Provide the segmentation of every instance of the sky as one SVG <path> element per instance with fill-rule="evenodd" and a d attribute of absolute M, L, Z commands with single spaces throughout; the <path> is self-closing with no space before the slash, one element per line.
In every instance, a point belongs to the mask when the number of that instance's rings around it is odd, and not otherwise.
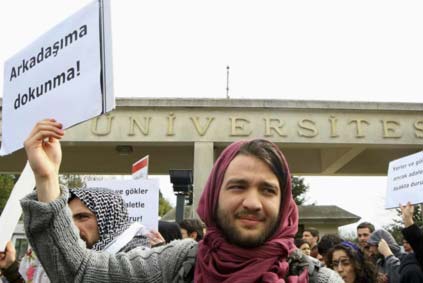
<path fill-rule="evenodd" d="M 400 102 L 423 103 L 423 38 L 421 34 L 423 27 L 423 1 L 385 1 L 362 0 L 353 1 L 327 0 L 316 1 L 220 0 L 209 1 L 187 0 L 174 1 L 112 0 L 112 24 L 114 88 L 116 97 L 195 97 L 226 98 L 226 67 L 230 66 L 229 87 L 230 98 Z M 0 64 L 64 19 L 91 1 L 81 0 L 41 0 L 37 1 L 0 1 Z M 386 177 L 305 177 L 310 189 L 307 202 L 321 205 L 335 204 L 372 222 L 379 227 L 390 222 L 394 213 L 386 212 L 383 207 L 386 184 Z M 0 78 L 3 78 L 3 68 L 0 68 Z M 0 79 L 0 90 L 4 80 Z"/>

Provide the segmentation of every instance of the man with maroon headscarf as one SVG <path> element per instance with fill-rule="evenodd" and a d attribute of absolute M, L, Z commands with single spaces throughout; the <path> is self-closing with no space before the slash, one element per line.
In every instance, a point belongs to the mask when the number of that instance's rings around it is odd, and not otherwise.
<path fill-rule="evenodd" d="M 66 206 L 68 195 L 67 189 L 60 190 L 57 179 L 61 159 L 60 140 L 64 134 L 61 124 L 51 118 L 38 123 L 25 143 L 26 153 L 37 180 L 37 193 L 29 195 L 22 202 L 25 218 L 26 231 L 31 244 L 37 253 L 51 280 L 65 282 L 241 282 L 343 282 L 335 272 L 321 266 L 318 262 L 302 254 L 294 245 L 294 236 L 297 232 L 298 212 L 292 197 L 290 172 L 286 160 L 277 146 L 265 140 L 254 140 L 233 143 L 225 149 L 215 164 L 202 194 L 197 212 L 207 227 L 207 232 L 203 240 L 198 244 L 191 240 L 174 241 L 167 245 L 149 250 L 136 249 L 126 253 L 110 254 L 88 250 L 78 241 Z"/>
<path fill-rule="evenodd" d="M 265 140 L 254 140 L 247 142 L 238 142 L 227 147 L 215 164 L 204 190 L 197 211 L 200 217 L 207 226 L 207 233 L 204 240 L 200 243 L 196 261 L 195 278 L 202 282 L 229 282 L 235 279 L 241 282 L 277 282 L 283 278 L 288 278 L 292 281 L 307 282 L 309 268 L 313 270 L 315 266 L 299 253 L 294 243 L 294 237 L 297 231 L 298 219 L 297 207 L 292 197 L 291 186 L 291 176 L 285 159 L 277 146 Z M 321 277 L 327 276 L 322 272 L 312 276 Z M 288 259 L 293 262 L 290 269 Z M 301 264 L 303 268 L 292 268 Z M 316 280 L 320 282 L 325 280 Z"/>

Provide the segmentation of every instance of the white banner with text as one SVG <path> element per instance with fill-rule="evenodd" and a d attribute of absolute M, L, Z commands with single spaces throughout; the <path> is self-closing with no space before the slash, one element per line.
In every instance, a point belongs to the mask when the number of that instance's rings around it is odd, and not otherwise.
<path fill-rule="evenodd" d="M 114 99 L 112 90 L 110 35 L 105 32 L 110 30 L 110 20 L 109 1 L 100 1 L 96 0 L 62 22 L 40 37 L 24 49 L 6 61 L 4 68 L 4 83 L 2 113 L 2 139 L 0 155 L 9 154 L 23 147 L 23 143 L 36 123 L 42 119 L 53 118 L 62 123 L 67 128 L 111 110 L 115 107 Z"/>
<path fill-rule="evenodd" d="M 86 182 L 87 187 L 95 187 L 111 189 L 121 195 L 125 202 L 128 210 L 129 218 L 130 222 L 139 222 L 145 226 L 149 230 L 158 230 L 159 196 L 159 179 L 140 179 L 136 180 L 114 180 L 92 181 Z"/>
<path fill-rule="evenodd" d="M 407 156 L 390 162 L 388 171 L 387 190 L 385 208 L 392 208 L 399 207 L 399 204 L 405 204 L 410 201 L 413 204 L 423 203 L 423 152 L 418 152 L 418 153 Z"/>

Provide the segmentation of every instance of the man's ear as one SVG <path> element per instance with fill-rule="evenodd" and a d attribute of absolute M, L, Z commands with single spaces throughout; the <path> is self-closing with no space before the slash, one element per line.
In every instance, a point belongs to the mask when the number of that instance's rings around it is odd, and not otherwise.
<path fill-rule="evenodd" d="M 193 231 L 193 232 L 189 234 L 189 237 L 195 240 L 197 240 L 197 237 L 198 235 L 196 231 Z"/>

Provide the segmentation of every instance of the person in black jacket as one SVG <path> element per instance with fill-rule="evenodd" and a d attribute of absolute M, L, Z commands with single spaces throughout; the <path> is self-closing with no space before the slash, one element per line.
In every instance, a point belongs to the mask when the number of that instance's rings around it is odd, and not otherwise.
<path fill-rule="evenodd" d="M 402 229 L 403 236 L 410 244 L 414 252 L 409 254 L 405 258 L 401 263 L 400 270 L 400 283 L 412 282 L 414 283 L 423 282 L 423 231 L 413 222 L 414 207 L 409 201 L 406 205 L 400 205 L 404 225 L 404 229 Z"/>
<path fill-rule="evenodd" d="M 399 269 L 400 277 L 400 283 L 423 283 L 423 273 L 421 268 L 416 258 L 414 253 L 409 253 L 401 262 L 401 264 Z"/>

